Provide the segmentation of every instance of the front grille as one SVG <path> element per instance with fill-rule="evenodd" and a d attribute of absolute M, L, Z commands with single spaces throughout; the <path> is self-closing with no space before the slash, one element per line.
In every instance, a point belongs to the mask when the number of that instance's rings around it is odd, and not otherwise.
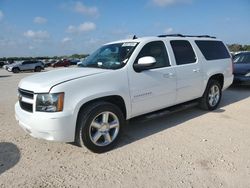
<path fill-rule="evenodd" d="M 20 107 L 24 110 L 29 112 L 33 112 L 33 104 L 34 92 L 32 91 L 25 90 L 18 88 L 19 97 L 19 101 Z M 23 99 L 27 98 L 26 100 Z M 27 101 L 28 98 L 28 102 Z"/>
<path fill-rule="evenodd" d="M 18 91 L 21 96 L 31 99 L 33 99 L 34 95 L 34 92 L 32 91 L 24 90 L 19 88 Z"/>
<path fill-rule="evenodd" d="M 29 112 L 33 112 L 33 104 L 28 103 L 20 101 L 19 102 L 22 109 Z"/>

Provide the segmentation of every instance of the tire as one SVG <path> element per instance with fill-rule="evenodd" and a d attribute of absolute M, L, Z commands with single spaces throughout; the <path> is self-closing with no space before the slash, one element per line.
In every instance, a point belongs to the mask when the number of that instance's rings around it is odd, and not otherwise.
<path fill-rule="evenodd" d="M 220 81 L 214 80 L 209 80 L 208 84 L 207 85 L 206 89 L 201 99 L 200 100 L 200 105 L 199 105 L 201 109 L 212 111 L 216 109 L 217 108 L 219 104 L 221 99 L 222 93 L 221 89 L 222 87 L 219 82 Z"/>
<path fill-rule="evenodd" d="M 41 72 L 41 67 L 37 66 L 39 67 L 35 67 L 34 71 L 37 72 Z"/>
<path fill-rule="evenodd" d="M 19 73 L 20 72 L 19 68 L 13 68 L 12 72 L 13 70 L 13 73 Z"/>
<path fill-rule="evenodd" d="M 105 102 L 96 102 L 89 105 L 85 108 L 80 111 L 78 117 L 76 131 L 75 143 L 81 147 L 85 146 L 93 152 L 97 153 L 101 153 L 106 152 L 114 148 L 121 135 L 122 129 L 125 123 L 124 115 L 119 108 L 115 105 L 111 103 Z M 113 128 L 109 127 L 112 126 Z"/>

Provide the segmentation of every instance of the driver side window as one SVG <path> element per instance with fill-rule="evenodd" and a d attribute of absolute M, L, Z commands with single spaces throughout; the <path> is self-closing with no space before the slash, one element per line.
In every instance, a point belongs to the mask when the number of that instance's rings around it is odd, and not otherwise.
<path fill-rule="evenodd" d="M 27 65 L 28 63 L 28 61 L 25 61 L 21 64 L 23 65 Z"/>
<path fill-rule="evenodd" d="M 140 58 L 147 56 L 151 56 L 155 58 L 156 59 L 156 63 L 152 69 L 164 67 L 170 66 L 169 60 L 165 45 L 162 41 L 153 41 L 155 42 L 150 42 L 145 45 L 140 52 L 137 57 L 135 63 L 137 63 Z"/>

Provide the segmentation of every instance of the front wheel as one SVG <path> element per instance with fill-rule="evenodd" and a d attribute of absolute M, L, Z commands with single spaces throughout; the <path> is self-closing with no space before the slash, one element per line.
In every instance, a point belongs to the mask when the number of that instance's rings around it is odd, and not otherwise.
<path fill-rule="evenodd" d="M 13 73 L 19 73 L 20 72 L 19 68 L 13 68 L 12 72 L 13 70 Z"/>
<path fill-rule="evenodd" d="M 201 99 L 200 100 L 200 106 L 202 109 L 209 110 L 211 111 L 216 109 L 218 106 L 220 102 L 222 93 L 221 88 L 222 87 L 218 81 L 216 80 L 210 80 L 208 83 L 207 87 Z"/>
<path fill-rule="evenodd" d="M 77 124 L 76 139 L 76 144 L 80 146 L 85 146 L 89 149 L 94 152 L 99 153 L 105 152 L 111 150 L 116 144 L 120 136 L 123 126 L 125 122 L 124 116 L 120 109 L 115 105 L 111 103 L 105 102 L 97 102 L 93 103 L 82 110 L 79 113 Z"/>

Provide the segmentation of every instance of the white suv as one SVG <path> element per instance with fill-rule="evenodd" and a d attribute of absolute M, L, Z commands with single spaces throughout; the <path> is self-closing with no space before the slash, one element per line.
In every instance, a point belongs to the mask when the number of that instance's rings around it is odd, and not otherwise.
<path fill-rule="evenodd" d="M 29 61 L 18 62 L 8 65 L 6 65 L 5 69 L 10 72 L 17 73 L 21 72 L 19 71 L 24 71 L 31 70 L 37 72 L 39 72 L 44 69 L 44 65 L 43 62 L 35 60 L 27 60 Z"/>
<path fill-rule="evenodd" d="M 43 73 L 23 78 L 19 84 L 19 100 L 15 106 L 16 118 L 21 126 L 33 137 L 66 142 L 76 142 L 80 147 L 84 145 L 94 152 L 105 152 L 114 147 L 127 120 L 140 115 L 146 114 L 189 101 L 197 100 L 203 109 L 210 110 L 216 109 L 221 99 L 222 90 L 230 86 L 233 80 L 231 56 L 223 42 L 213 37 L 205 36 L 163 35 L 162 36 L 137 38 L 109 43 L 104 45 L 81 63 L 79 68 L 63 69 Z"/>

